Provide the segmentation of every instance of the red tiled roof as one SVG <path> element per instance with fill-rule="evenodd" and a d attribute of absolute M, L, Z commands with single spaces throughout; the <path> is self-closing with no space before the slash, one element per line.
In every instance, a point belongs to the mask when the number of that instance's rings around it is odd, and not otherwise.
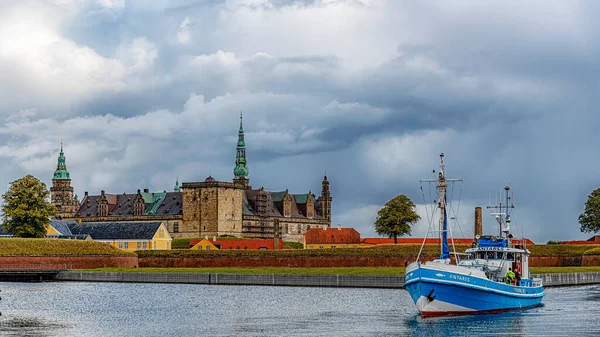
<path fill-rule="evenodd" d="M 234 240 L 209 240 L 211 243 L 221 250 L 257 250 L 261 249 L 274 250 L 274 240 L 272 239 L 241 240 Z M 195 245 L 202 240 L 190 240 L 190 246 Z M 281 238 L 278 246 L 283 247 L 283 242 Z"/>
<path fill-rule="evenodd" d="M 318 243 L 329 244 L 337 244 L 360 243 L 360 233 L 353 228 L 329 228 L 325 229 L 317 228 L 312 228 L 306 232 L 305 236 L 305 240 L 306 244 L 314 244 Z"/>

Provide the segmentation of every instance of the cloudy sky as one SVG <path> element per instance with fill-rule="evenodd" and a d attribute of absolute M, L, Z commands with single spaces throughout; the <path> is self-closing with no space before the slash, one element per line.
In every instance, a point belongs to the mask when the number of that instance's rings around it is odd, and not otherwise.
<path fill-rule="evenodd" d="M 534 242 L 582 238 L 577 220 L 588 194 L 600 185 L 598 139 L 600 88 L 600 34 L 597 25 L 600 3 L 593 1 L 513 1 L 280 0 L 4 0 L 0 2 L 0 152 L 0 180 L 7 187 L 10 182 L 30 172 L 50 185 L 62 137 L 73 187 L 81 197 L 84 191 L 120 193 L 147 187 L 154 191 L 171 190 L 178 175 L 181 181 L 200 181 L 210 174 L 220 180 L 232 180 L 239 113 L 243 108 L 251 186 L 319 194 L 323 174 L 326 170 L 332 186 L 334 224 L 357 228 L 363 236 L 374 236 L 372 224 L 380 207 L 394 195 L 408 194 L 426 220 L 424 203 L 431 202 L 427 185 L 421 194 L 419 178 L 430 178 L 442 152 L 446 153 L 447 175 L 466 179 L 462 186 L 455 186 L 458 236 L 472 236 L 473 206 L 486 206 L 507 183 L 515 191 L 515 221 Z M 416 225 L 413 235 L 424 235 L 428 221 Z M 493 233 L 493 218 L 485 216 L 484 229 Z"/>

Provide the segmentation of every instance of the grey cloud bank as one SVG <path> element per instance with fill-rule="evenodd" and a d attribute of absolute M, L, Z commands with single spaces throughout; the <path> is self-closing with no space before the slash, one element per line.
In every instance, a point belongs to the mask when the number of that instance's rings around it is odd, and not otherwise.
<path fill-rule="evenodd" d="M 465 178 L 459 217 L 465 236 L 472 233 L 472 207 L 487 205 L 488 195 L 511 183 L 517 204 L 516 219 L 534 241 L 585 238 L 576 222 L 588 193 L 599 185 L 594 141 L 598 133 L 598 65 L 600 40 L 593 20 L 600 11 L 596 2 L 491 2 L 429 3 L 401 1 L 349 0 L 280 1 L 258 0 L 206 1 L 32 0 L 2 2 L 0 9 L 0 131 L 1 180 L 7 183 L 29 172 L 50 183 L 61 138 L 65 140 L 65 150 L 76 193 L 106 191 L 119 193 L 145 187 L 156 190 L 172 189 L 176 176 L 185 181 L 201 180 L 210 174 L 220 180 L 231 180 L 233 173 L 238 112 L 244 110 L 251 184 L 275 190 L 318 191 L 325 169 L 332 184 L 333 222 L 358 228 L 363 236 L 375 236 L 372 225 L 377 209 L 396 194 L 407 194 L 415 203 L 424 204 L 418 182 L 436 168 L 439 152 L 447 153 L 448 175 Z M 423 223 L 415 227 L 415 236 L 424 234 Z M 488 218 L 484 227 L 491 232 L 494 226 Z"/>

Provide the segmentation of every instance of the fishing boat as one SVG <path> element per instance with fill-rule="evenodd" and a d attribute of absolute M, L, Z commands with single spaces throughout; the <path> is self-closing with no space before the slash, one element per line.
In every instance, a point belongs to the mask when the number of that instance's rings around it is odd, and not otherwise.
<path fill-rule="evenodd" d="M 476 236 L 471 248 L 462 253 L 455 252 L 451 255 L 448 240 L 450 234 L 447 215 L 447 186 L 449 182 L 462 181 L 462 179 L 445 179 L 444 154 L 440 154 L 440 170 L 436 179 L 422 181 L 435 182 L 439 198 L 435 206 L 440 215 L 438 232 L 441 252 L 439 258 L 432 261 L 422 262 L 423 244 L 416 261 L 407 266 L 404 287 L 408 291 L 422 317 L 496 313 L 511 310 L 519 310 L 539 306 L 545 294 L 541 279 L 532 278 L 528 266 L 530 251 L 526 249 L 525 240 L 514 240 L 511 231 L 511 213 L 514 208 L 509 186 L 505 187 L 505 203 L 498 206 L 488 206 L 499 225 L 499 235 Z"/>

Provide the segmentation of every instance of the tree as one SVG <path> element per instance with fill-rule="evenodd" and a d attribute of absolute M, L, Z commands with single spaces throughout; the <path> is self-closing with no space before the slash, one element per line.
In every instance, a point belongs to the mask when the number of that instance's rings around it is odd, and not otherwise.
<path fill-rule="evenodd" d="M 3 198 L 2 211 L 3 228 L 10 233 L 17 237 L 43 237 L 46 233 L 46 228 L 50 223 L 50 217 L 55 216 L 56 212 L 55 207 L 47 200 L 49 196 L 49 192 L 44 183 L 31 175 L 27 175 L 10 183 L 10 187 L 6 193 L 2 195 Z"/>
<path fill-rule="evenodd" d="M 586 233 L 591 233 L 600 231 L 600 188 L 599 188 L 592 191 L 587 200 L 585 204 L 585 209 L 583 213 L 579 217 L 580 228 L 581 232 Z"/>
<path fill-rule="evenodd" d="M 378 234 L 394 238 L 394 243 L 397 243 L 397 237 L 406 234 L 411 234 L 411 226 L 419 220 L 420 220 L 420 216 L 414 211 L 415 205 L 406 195 L 399 195 L 387 202 L 383 208 L 379 212 L 375 224 L 375 229 Z"/>

